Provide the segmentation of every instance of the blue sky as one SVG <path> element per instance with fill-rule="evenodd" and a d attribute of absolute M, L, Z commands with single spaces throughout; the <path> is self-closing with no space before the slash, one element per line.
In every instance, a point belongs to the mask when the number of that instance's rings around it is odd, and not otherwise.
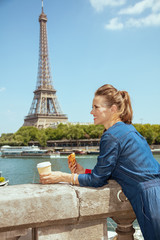
<path fill-rule="evenodd" d="M 96 89 L 106 83 L 111 84 L 120 90 L 124 90 L 128 91 L 131 97 L 134 114 L 133 123 L 143 123 L 160 124 L 160 112 L 159 108 L 160 94 L 160 0 L 138 0 L 133 1 L 125 0 L 44 0 L 44 12 L 48 17 L 47 28 L 48 36 L 49 56 L 54 88 L 57 90 L 57 97 L 63 113 L 67 114 L 70 122 L 93 122 L 93 118 L 90 114 L 93 96 Z M 17 131 L 23 124 L 24 118 L 28 113 L 33 99 L 33 92 L 36 87 L 38 69 L 39 47 L 39 32 L 40 28 L 38 18 L 41 13 L 41 0 L 0 0 L 0 115 L 0 133 L 8 133 Z"/>

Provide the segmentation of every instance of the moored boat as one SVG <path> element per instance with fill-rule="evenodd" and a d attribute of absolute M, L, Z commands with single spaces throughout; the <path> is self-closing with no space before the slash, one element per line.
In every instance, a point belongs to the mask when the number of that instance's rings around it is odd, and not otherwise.
<path fill-rule="evenodd" d="M 153 148 L 155 149 L 151 149 L 152 153 L 156 154 L 160 154 L 160 149 L 159 148 L 157 149 Z"/>
<path fill-rule="evenodd" d="M 50 150 L 47 150 L 41 149 L 37 146 L 31 145 L 33 146 L 15 146 L 11 147 L 11 146 L 6 145 L 1 147 L 1 157 L 10 157 L 14 158 L 21 157 L 41 157 L 50 158 L 59 157 L 60 155 L 60 153 L 58 152 L 54 152 Z"/>
<path fill-rule="evenodd" d="M 9 180 L 4 178 L 3 176 L 2 178 L 2 171 L 0 171 L 0 187 L 3 186 L 7 186 L 9 184 Z"/>
<path fill-rule="evenodd" d="M 6 181 L 0 182 L 0 186 L 7 186 L 9 184 L 9 180 L 4 180 Z"/>

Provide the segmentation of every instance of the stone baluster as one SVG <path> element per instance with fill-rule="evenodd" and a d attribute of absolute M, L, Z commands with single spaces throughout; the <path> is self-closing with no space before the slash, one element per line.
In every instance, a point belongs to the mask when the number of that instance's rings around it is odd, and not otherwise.
<path fill-rule="evenodd" d="M 18 230 L 12 230 L 4 232 L 0 232 L 0 240 L 17 240 L 22 236 L 23 236 L 27 235 L 28 231 L 28 229 L 20 229 Z"/>
<path fill-rule="evenodd" d="M 135 215 L 133 215 L 133 216 L 129 214 L 124 216 L 122 215 L 121 215 L 113 217 L 112 218 L 117 224 L 116 233 L 117 231 L 118 236 L 117 240 L 132 240 L 134 239 L 133 235 L 135 231 L 135 229 L 133 227 L 133 222 L 135 219 Z"/>
<path fill-rule="evenodd" d="M 132 211 L 127 214 L 118 214 L 115 216 L 111 218 L 116 222 L 117 226 L 116 231 L 118 235 L 117 240 L 132 240 L 134 239 L 133 235 L 135 231 L 135 229 L 133 227 L 133 223 L 136 218 L 135 213 Z M 122 190 L 119 190 L 117 194 L 117 197 L 119 201 L 120 202 L 125 203 L 123 202 L 128 202 L 128 200 L 124 194 Z"/>

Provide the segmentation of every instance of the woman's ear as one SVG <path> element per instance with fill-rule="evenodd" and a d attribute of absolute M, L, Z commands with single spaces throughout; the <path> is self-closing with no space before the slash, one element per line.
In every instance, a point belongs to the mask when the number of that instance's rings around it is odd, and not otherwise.
<path fill-rule="evenodd" d="M 112 113 L 116 113 L 117 111 L 117 107 L 114 103 L 111 107 L 111 111 Z"/>

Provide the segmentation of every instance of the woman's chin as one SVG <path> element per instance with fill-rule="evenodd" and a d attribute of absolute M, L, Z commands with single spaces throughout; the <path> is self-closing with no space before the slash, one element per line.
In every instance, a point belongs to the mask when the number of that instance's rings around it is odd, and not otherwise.
<path fill-rule="evenodd" d="M 98 125 L 99 124 L 97 120 L 95 118 L 94 123 L 96 125 Z"/>

